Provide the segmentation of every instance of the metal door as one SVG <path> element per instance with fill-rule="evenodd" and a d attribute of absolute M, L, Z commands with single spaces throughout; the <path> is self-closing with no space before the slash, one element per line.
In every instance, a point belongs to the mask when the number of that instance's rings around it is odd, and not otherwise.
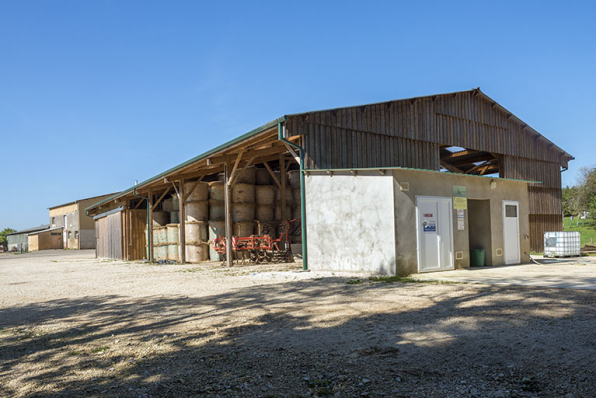
<path fill-rule="evenodd" d="M 520 244 L 519 221 L 519 205 L 517 201 L 503 201 L 503 222 L 504 244 L 504 250 L 505 264 L 520 264 Z"/>
<path fill-rule="evenodd" d="M 447 197 L 424 197 L 420 196 L 416 198 L 416 211 L 418 246 L 418 271 L 422 272 L 444 270 L 454 269 L 453 248 L 453 240 L 452 199 Z"/>

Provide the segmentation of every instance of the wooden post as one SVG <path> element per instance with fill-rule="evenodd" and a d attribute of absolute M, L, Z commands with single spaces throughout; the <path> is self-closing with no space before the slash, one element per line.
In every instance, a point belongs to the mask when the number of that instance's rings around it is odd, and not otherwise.
<path fill-rule="evenodd" d="M 226 264 L 229 268 L 233 265 L 232 254 L 233 256 L 232 247 L 232 213 L 231 192 L 230 169 L 229 163 L 226 163 L 224 167 L 224 181 L 225 219 L 226 247 Z"/>
<path fill-rule="evenodd" d="M 148 241 L 147 242 L 149 254 L 149 258 L 148 258 L 150 262 L 154 262 L 154 256 L 153 233 L 153 192 L 150 190 L 148 194 L 148 199 L 147 210 L 149 213 L 148 223 L 147 228 L 148 232 L 147 237 Z"/>
<path fill-rule="evenodd" d="M 180 219 L 179 228 L 179 238 L 180 248 L 179 255 L 180 263 L 184 264 L 186 261 L 185 255 L 186 253 L 185 246 L 186 248 L 185 237 L 185 207 L 184 203 L 185 201 L 184 186 L 185 180 L 179 180 L 179 189 L 178 191 L 180 207 L 179 212 Z"/>
<path fill-rule="evenodd" d="M 286 182 L 287 178 L 285 164 L 285 157 L 283 153 L 280 157 L 280 168 L 281 190 L 281 216 L 282 222 L 288 221 L 288 216 L 286 211 L 287 209 L 286 186 Z M 284 233 L 281 243 L 285 249 L 286 237 Z"/>

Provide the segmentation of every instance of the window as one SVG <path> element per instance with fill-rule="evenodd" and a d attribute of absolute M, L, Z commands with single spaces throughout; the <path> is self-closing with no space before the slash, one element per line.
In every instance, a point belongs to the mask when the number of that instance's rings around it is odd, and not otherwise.
<path fill-rule="evenodd" d="M 76 230 L 74 235 L 75 239 L 78 239 L 79 235 L 79 232 L 77 231 Z"/>
<path fill-rule="evenodd" d="M 517 217 L 517 206 L 513 205 L 506 205 L 505 208 L 506 217 L 510 217 L 514 218 Z"/>
<path fill-rule="evenodd" d="M 68 239 L 71 239 L 71 233 L 72 235 L 71 231 L 68 231 Z"/>
<path fill-rule="evenodd" d="M 51 221 L 52 226 L 55 226 L 56 219 L 57 218 L 53 217 L 52 216 Z"/>

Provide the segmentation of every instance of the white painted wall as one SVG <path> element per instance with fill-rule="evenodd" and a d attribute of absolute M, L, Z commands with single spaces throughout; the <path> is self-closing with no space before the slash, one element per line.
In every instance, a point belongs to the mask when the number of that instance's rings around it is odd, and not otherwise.
<path fill-rule="evenodd" d="M 370 272 L 375 274 L 394 275 L 396 271 L 395 266 L 395 252 L 396 248 L 394 212 L 394 179 L 390 172 L 385 177 L 376 172 L 360 173 L 356 176 L 346 173 L 330 176 L 326 173 L 314 172 L 305 178 L 306 209 L 308 252 L 309 268 L 315 270 L 332 270 Z"/>

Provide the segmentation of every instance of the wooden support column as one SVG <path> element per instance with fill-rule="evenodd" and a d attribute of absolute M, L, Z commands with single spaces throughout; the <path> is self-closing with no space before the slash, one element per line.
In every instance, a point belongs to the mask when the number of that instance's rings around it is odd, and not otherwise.
<path fill-rule="evenodd" d="M 233 264 L 232 253 L 232 213 L 231 192 L 230 167 L 229 163 L 226 163 L 224 169 L 224 181 L 225 219 L 226 248 L 226 265 L 230 268 Z"/>
<path fill-rule="evenodd" d="M 285 156 L 282 154 L 279 161 L 280 167 L 281 192 L 281 218 L 282 222 L 288 221 L 288 216 L 286 211 L 287 209 L 286 186 L 287 182 L 287 177 L 285 163 Z M 286 238 L 284 233 L 281 243 L 285 248 Z"/>
<path fill-rule="evenodd" d="M 186 263 L 185 253 L 186 255 L 185 226 L 185 207 L 184 203 L 185 201 L 185 197 L 184 190 L 185 180 L 180 180 L 178 193 L 180 210 L 179 211 L 180 220 L 179 227 L 179 238 L 180 248 L 179 255 L 180 263 Z"/>
<path fill-rule="evenodd" d="M 147 244 L 149 255 L 148 261 L 154 262 L 154 256 L 153 233 L 153 192 L 150 190 L 148 194 L 147 210 L 149 213 L 147 229 L 148 233 L 147 234 L 147 240 L 148 238 Z"/>

